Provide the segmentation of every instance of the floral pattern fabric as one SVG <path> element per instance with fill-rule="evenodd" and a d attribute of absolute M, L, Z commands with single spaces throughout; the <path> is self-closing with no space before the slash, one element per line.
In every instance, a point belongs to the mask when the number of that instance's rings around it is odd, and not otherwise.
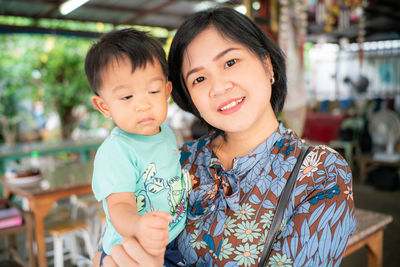
<path fill-rule="evenodd" d="M 183 145 L 181 149 L 181 160 L 182 168 L 191 174 L 193 188 L 189 200 L 187 224 L 178 241 L 179 248 L 189 263 L 194 266 L 257 266 L 279 197 L 300 153 L 302 140 L 292 131 L 284 127 L 281 123 L 276 131 L 265 141 L 244 157 L 234 158 L 232 170 L 226 171 L 211 149 L 211 141 L 217 136 L 211 135 Z M 349 166 L 342 156 L 327 146 L 322 145 L 311 147 L 303 162 L 287 208 L 285 210 L 280 232 L 267 262 L 268 266 L 339 266 L 350 235 L 354 232 L 356 223 L 353 203 L 352 176 Z"/>

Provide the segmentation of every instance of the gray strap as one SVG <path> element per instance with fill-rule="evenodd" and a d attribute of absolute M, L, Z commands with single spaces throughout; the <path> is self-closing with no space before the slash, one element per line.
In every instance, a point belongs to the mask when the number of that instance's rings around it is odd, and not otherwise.
<path fill-rule="evenodd" d="M 270 229 L 267 234 L 266 241 L 261 258 L 260 257 L 258 267 L 265 266 L 267 258 L 272 250 L 272 246 L 277 236 L 280 229 L 281 223 L 283 218 L 284 212 L 288 204 L 288 202 L 301 166 L 307 151 L 310 146 L 306 144 L 302 144 L 300 154 L 292 171 L 282 192 L 277 204 L 276 211 L 272 221 Z"/>

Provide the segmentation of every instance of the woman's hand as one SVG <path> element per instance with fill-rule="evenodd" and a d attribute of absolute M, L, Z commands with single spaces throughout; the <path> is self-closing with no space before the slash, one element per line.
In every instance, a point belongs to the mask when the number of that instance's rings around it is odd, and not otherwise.
<path fill-rule="evenodd" d="M 164 253 L 157 257 L 151 255 L 145 252 L 143 248 L 135 238 L 126 238 L 121 245 L 116 245 L 111 248 L 111 256 L 106 256 L 103 260 L 103 267 L 128 266 L 137 266 L 156 267 L 163 266 L 164 260 Z M 93 259 L 93 266 L 99 266 L 99 262 L 101 253 L 96 253 Z"/>

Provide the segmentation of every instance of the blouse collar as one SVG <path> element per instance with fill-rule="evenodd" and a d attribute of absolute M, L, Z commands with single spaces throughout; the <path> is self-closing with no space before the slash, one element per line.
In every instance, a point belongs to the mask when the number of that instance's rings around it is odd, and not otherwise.
<path fill-rule="evenodd" d="M 276 143 L 283 139 L 283 135 L 286 131 L 286 128 L 284 127 L 282 122 L 280 122 L 276 130 L 263 142 L 255 148 L 248 154 L 244 156 L 234 158 L 233 166 L 231 170 L 227 171 L 227 173 L 232 173 L 240 176 L 244 174 L 248 171 L 252 169 L 257 162 L 270 156 L 271 152 L 274 147 Z M 209 167 L 221 167 L 225 171 L 220 161 L 213 151 L 211 143 L 217 136 L 215 132 L 208 140 L 208 142 L 205 147 L 210 152 Z"/>

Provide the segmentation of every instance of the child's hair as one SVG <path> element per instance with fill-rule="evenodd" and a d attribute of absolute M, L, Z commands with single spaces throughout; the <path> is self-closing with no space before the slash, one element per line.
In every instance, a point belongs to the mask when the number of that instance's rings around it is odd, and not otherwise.
<path fill-rule="evenodd" d="M 102 81 L 102 73 L 111 61 L 122 59 L 127 56 L 130 60 L 132 65 L 132 72 L 134 72 L 137 67 L 145 67 L 148 62 L 154 65 L 154 60 L 158 60 L 166 77 L 168 76 L 168 68 L 165 53 L 160 42 L 146 33 L 147 32 L 138 31 L 132 28 L 127 28 L 125 29 L 112 31 L 104 35 L 95 43 L 91 47 L 86 56 L 85 65 L 85 72 L 91 88 L 97 96 L 100 89 Z"/>
<path fill-rule="evenodd" d="M 264 33 L 254 22 L 244 15 L 230 8 L 218 8 L 205 11 L 199 12 L 190 17 L 185 23 L 181 25 L 176 34 L 171 45 L 168 61 L 170 72 L 169 80 L 173 83 L 172 98 L 182 109 L 191 113 L 207 124 L 210 129 L 217 130 L 202 119 L 197 109 L 193 103 L 184 81 L 182 74 L 182 70 L 183 56 L 187 47 L 194 38 L 201 32 L 209 26 L 213 26 L 224 36 L 234 41 L 242 44 L 257 55 L 262 60 L 269 56 L 273 67 L 275 82 L 272 86 L 272 90 L 270 102 L 276 115 L 278 115 L 282 110 L 287 93 L 285 60 L 282 52 L 278 46 L 269 38 Z"/>

